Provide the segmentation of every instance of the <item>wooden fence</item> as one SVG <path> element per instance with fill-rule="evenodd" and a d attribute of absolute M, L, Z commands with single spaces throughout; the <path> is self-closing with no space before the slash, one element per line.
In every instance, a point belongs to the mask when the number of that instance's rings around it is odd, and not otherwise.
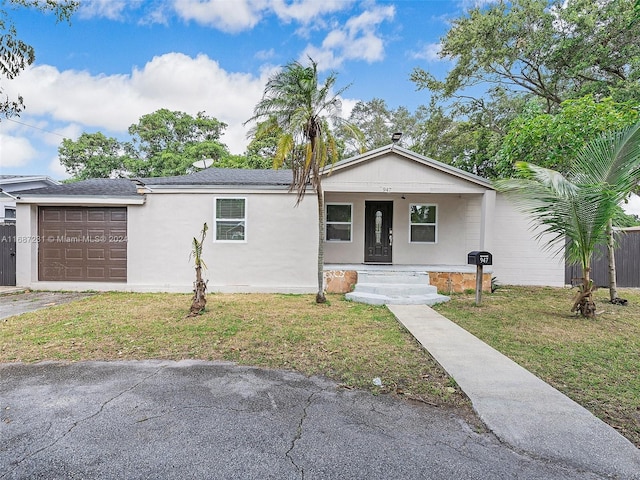
<path fill-rule="evenodd" d="M 16 248 L 16 224 L 0 224 L 0 286 L 11 286 L 16 285 L 16 258 L 15 254 Z"/>
<path fill-rule="evenodd" d="M 616 265 L 616 278 L 618 287 L 640 287 L 640 230 L 628 230 L 619 232 L 616 235 L 617 246 L 615 251 Z M 600 287 L 608 287 L 609 283 L 608 258 L 606 246 L 601 246 L 597 250 L 592 261 L 592 268 L 591 277 L 596 285 Z M 580 283 L 582 275 L 582 269 L 578 266 L 573 266 L 567 265 L 565 269 L 565 283 L 574 285 Z"/>

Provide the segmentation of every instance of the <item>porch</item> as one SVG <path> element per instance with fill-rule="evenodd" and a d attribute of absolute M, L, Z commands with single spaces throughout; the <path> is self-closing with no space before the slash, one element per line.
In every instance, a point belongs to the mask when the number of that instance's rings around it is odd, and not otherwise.
<path fill-rule="evenodd" d="M 329 293 L 345 293 L 352 292 L 358 283 L 359 278 L 380 275 L 387 277 L 386 283 L 390 283 L 389 279 L 397 278 L 397 283 L 404 283 L 407 274 L 412 275 L 420 274 L 423 284 L 432 286 L 441 294 L 461 293 L 467 290 L 475 290 L 476 284 L 476 267 L 472 265 L 409 265 L 387 264 L 341 264 L 333 263 L 324 265 L 325 290 Z M 492 266 L 488 266 L 483 269 L 483 278 L 482 285 L 483 291 L 491 291 Z"/>

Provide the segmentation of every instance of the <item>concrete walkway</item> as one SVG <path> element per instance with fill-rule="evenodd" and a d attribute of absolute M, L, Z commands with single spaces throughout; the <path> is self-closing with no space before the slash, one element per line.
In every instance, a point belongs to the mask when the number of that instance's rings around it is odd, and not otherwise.
<path fill-rule="evenodd" d="M 582 407 L 514 362 L 430 308 L 422 305 L 388 305 L 389 309 L 396 317 L 452 377 L 471 400 L 474 408 L 488 428 L 502 441 L 517 449 L 539 458 L 547 459 L 615 478 L 626 479 L 640 479 L 640 450 L 615 430 Z"/>

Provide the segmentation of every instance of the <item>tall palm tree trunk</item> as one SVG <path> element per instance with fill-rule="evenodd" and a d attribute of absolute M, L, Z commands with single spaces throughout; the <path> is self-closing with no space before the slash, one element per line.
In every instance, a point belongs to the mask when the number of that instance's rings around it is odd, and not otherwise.
<path fill-rule="evenodd" d="M 317 273 L 318 291 L 316 297 L 316 303 L 326 303 L 326 298 L 324 292 L 324 238 L 325 234 L 324 219 L 324 196 L 320 180 L 317 180 L 316 188 L 318 207 L 318 251 L 317 266 L 318 270 Z"/>
<path fill-rule="evenodd" d="M 614 303 L 618 299 L 616 273 L 615 254 L 614 234 L 613 229 L 613 222 L 611 218 L 607 225 L 607 244 L 608 252 L 609 274 L 609 284 L 610 302 Z"/>

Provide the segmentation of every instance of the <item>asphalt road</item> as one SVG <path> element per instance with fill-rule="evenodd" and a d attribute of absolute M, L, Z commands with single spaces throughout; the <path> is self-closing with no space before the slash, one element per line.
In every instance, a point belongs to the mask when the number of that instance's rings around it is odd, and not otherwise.
<path fill-rule="evenodd" d="M 498 441 L 491 433 L 476 433 L 462 418 L 436 407 L 408 402 L 392 395 L 374 395 L 360 391 L 343 389 L 326 379 L 306 377 L 292 372 L 241 367 L 226 363 L 147 361 L 139 362 L 101 362 L 17 364 L 0 364 L 0 479 L 384 479 L 589 479 L 601 478 L 578 469 L 521 454 Z"/>

